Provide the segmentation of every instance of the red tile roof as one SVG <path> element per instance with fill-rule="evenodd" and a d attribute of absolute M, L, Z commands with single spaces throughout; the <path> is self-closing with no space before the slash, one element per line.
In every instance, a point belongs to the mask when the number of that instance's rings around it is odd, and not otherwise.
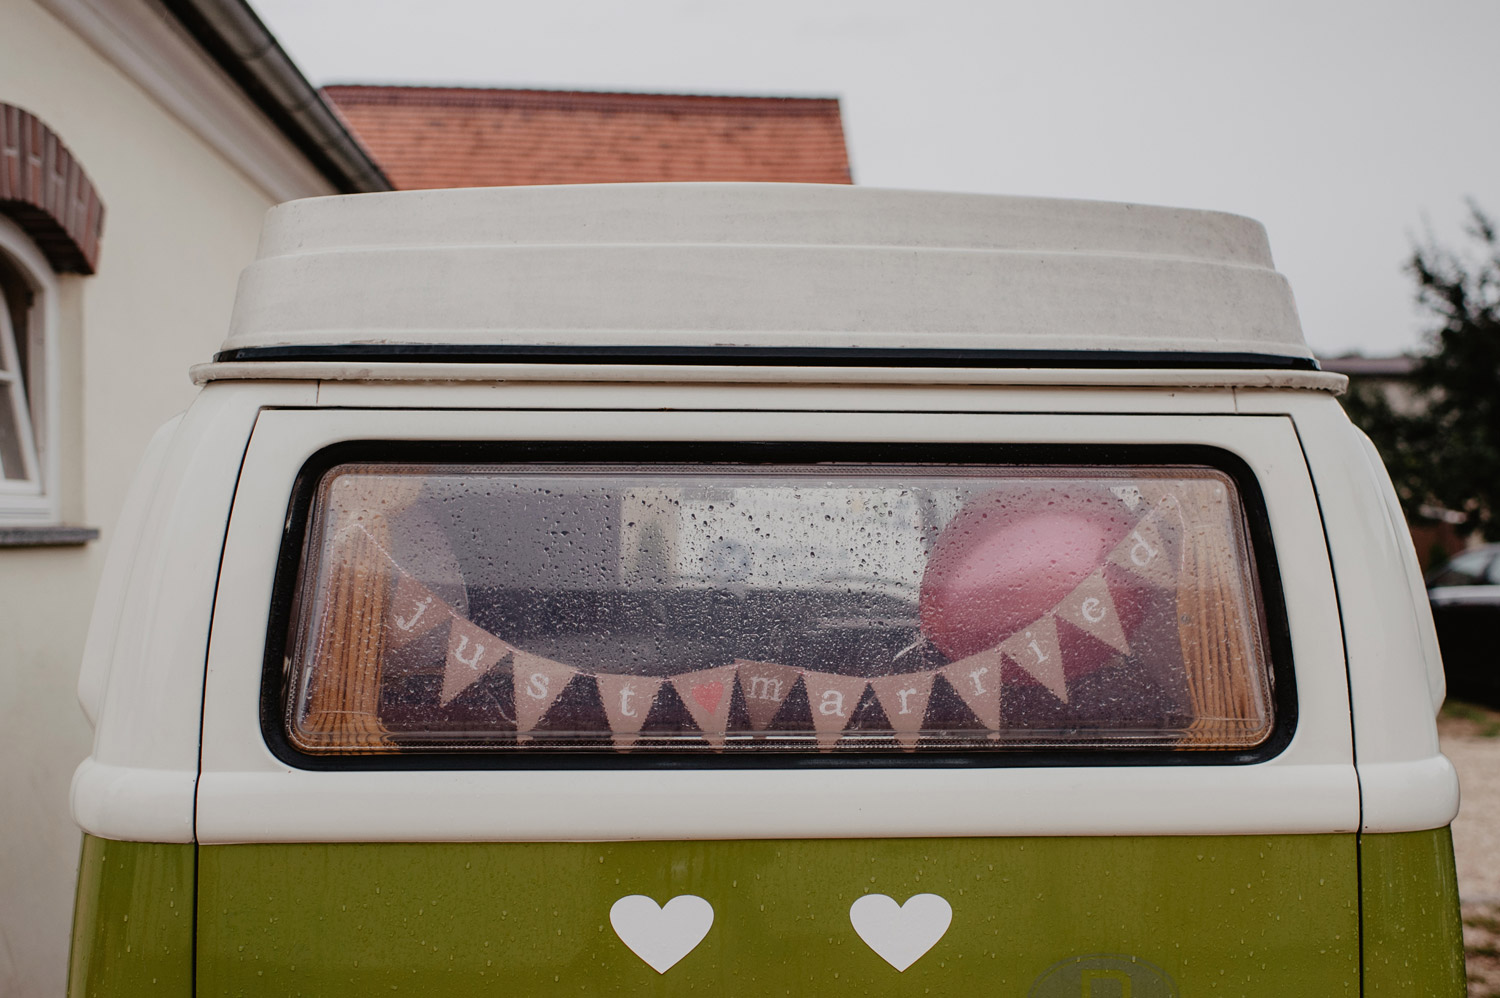
<path fill-rule="evenodd" d="M 398 189 L 652 181 L 760 181 L 852 183 L 837 99 L 748 97 L 391 86 L 340 86 L 324 87 L 323 94 Z"/>

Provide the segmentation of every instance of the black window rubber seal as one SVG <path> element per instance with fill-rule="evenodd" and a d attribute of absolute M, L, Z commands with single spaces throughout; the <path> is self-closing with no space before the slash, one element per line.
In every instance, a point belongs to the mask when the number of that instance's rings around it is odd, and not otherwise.
<path fill-rule="evenodd" d="M 1161 766 L 1238 766 L 1265 762 L 1280 754 L 1292 740 L 1299 718 L 1285 599 L 1263 494 L 1250 467 L 1234 453 L 1210 445 L 986 444 L 852 444 L 838 441 L 768 442 L 505 441 L 501 442 L 371 441 L 338 442 L 311 455 L 299 470 L 290 497 L 270 605 L 260 696 L 260 724 L 267 748 L 286 765 L 308 771 L 466 771 L 902 769 L 1021 768 Z M 346 463 L 462 464 L 501 463 L 706 466 L 899 464 L 948 466 L 972 465 L 1208 467 L 1228 474 L 1235 483 L 1244 509 L 1259 596 L 1260 623 L 1271 660 L 1273 728 L 1265 740 L 1249 749 L 1185 749 L 1078 746 L 1040 749 L 989 749 L 982 752 L 718 753 L 617 752 L 610 750 L 512 751 L 408 748 L 395 753 L 357 755 L 311 754 L 296 750 L 287 737 L 292 610 L 305 553 L 309 515 L 317 488 L 327 471 Z"/>
<path fill-rule="evenodd" d="M 918 348 L 683 346 L 376 344 L 326 344 L 249 347 L 223 351 L 215 355 L 215 362 L 266 362 L 587 364 L 806 367 L 869 367 L 1006 369 L 1010 368 L 1129 369 L 1321 370 L 1316 358 L 1252 352 L 1087 350 L 1009 350 Z"/>

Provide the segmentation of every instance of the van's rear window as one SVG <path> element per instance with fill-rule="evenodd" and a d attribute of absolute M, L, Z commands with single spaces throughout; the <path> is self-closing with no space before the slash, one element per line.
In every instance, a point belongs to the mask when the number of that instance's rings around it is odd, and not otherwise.
<path fill-rule="evenodd" d="M 743 753 L 977 752 L 1066 747 L 1247 749 L 1267 740 L 1272 728 L 1271 671 L 1244 508 L 1233 477 L 1199 466 L 668 465 L 349 463 L 327 470 L 313 492 L 291 622 L 284 735 L 302 753 L 500 752 Z"/>

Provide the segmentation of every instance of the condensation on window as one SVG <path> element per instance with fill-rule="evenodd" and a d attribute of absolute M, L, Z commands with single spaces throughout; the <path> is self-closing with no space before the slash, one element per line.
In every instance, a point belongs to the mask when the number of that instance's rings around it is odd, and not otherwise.
<path fill-rule="evenodd" d="M 416 751 L 804 752 L 983 752 L 1045 748 L 1245 749 L 1265 741 L 1272 728 L 1271 672 L 1243 506 L 1232 477 L 1208 467 L 825 465 L 780 466 L 346 464 L 325 473 L 314 495 L 290 636 L 286 736 L 302 752 L 347 754 Z"/>

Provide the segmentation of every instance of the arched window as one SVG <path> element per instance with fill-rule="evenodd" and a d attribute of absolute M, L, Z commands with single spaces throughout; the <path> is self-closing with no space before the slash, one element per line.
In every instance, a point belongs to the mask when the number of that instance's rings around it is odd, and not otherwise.
<path fill-rule="evenodd" d="M 55 361 L 53 357 L 57 303 L 56 281 L 47 260 L 25 232 L 7 218 L 0 216 L 0 525 L 50 524 L 58 520 L 55 441 Z"/>
<path fill-rule="evenodd" d="M 97 533 L 91 529 L 59 527 L 59 452 L 58 273 L 93 274 L 98 260 L 105 208 L 88 176 L 61 138 L 38 117 L 14 105 L 0 103 L 0 546 L 86 542 Z"/>

